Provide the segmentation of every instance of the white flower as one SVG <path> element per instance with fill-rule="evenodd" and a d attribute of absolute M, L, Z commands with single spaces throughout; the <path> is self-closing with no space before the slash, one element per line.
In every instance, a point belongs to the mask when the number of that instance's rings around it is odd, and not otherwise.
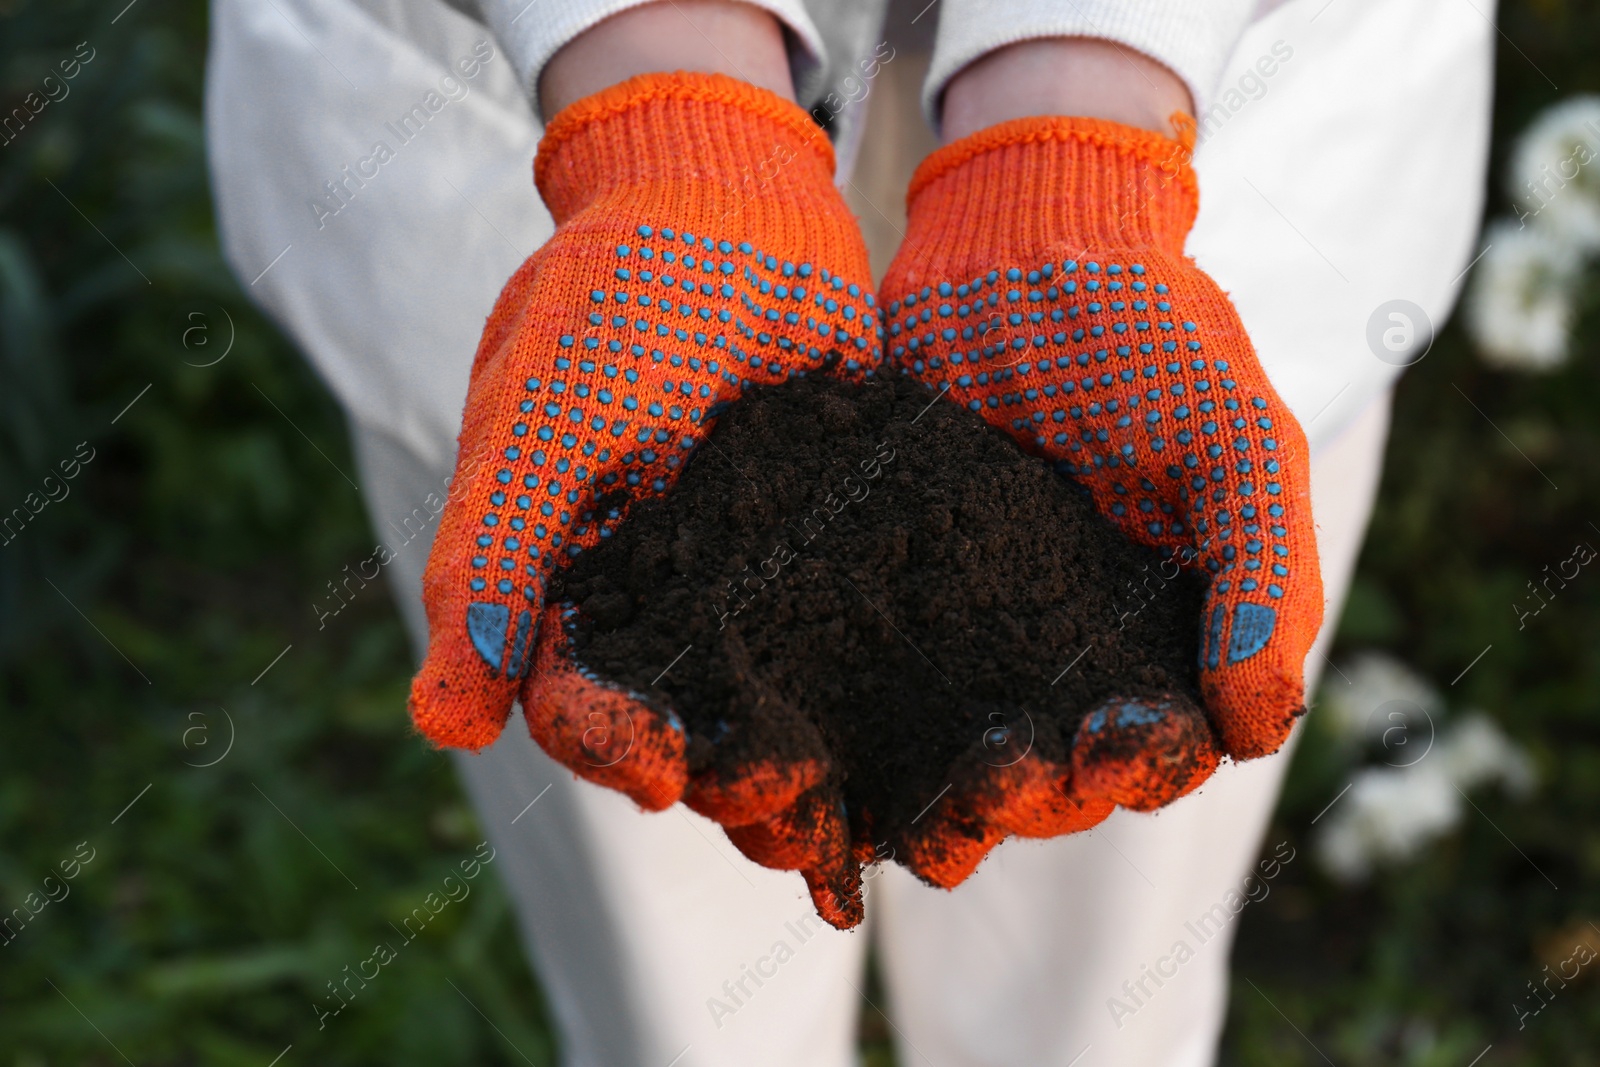
<path fill-rule="evenodd" d="M 1511 795 L 1521 798 L 1530 794 L 1536 782 L 1534 767 L 1528 754 L 1507 737 L 1490 717 L 1481 711 L 1469 711 L 1440 739 L 1437 757 L 1446 776 L 1463 790 L 1497 780 Z"/>
<path fill-rule="evenodd" d="M 1545 109 L 1519 138 L 1513 150 L 1510 171 L 1511 194 L 1521 206 L 1518 217 L 1548 230 L 1559 238 L 1590 252 L 1600 248 L 1600 96 L 1581 94 Z"/>
<path fill-rule="evenodd" d="M 1400 661 L 1382 652 L 1369 651 L 1358 654 L 1337 672 L 1323 677 L 1321 706 L 1328 723 L 1339 738 L 1349 741 L 1385 740 L 1400 743 L 1400 737 L 1392 731 L 1410 734 L 1420 729 L 1427 731 L 1431 717 L 1441 709 L 1439 694 L 1426 679 Z"/>
<path fill-rule="evenodd" d="M 1422 844 L 1447 832 L 1460 821 L 1461 797 L 1437 763 L 1424 763 L 1404 768 L 1383 767 L 1367 768 L 1359 772 L 1347 795 L 1338 802 L 1315 844 L 1320 863 L 1331 874 L 1344 881 L 1362 881 L 1379 861 L 1404 859 L 1414 853 Z"/>
<path fill-rule="evenodd" d="M 1369 767 L 1358 772 L 1348 791 L 1331 809 L 1314 845 L 1320 862 L 1329 873 L 1343 881 L 1359 881 L 1367 877 L 1378 863 L 1404 860 L 1455 827 L 1462 818 L 1464 791 L 1496 779 L 1513 795 L 1525 797 L 1535 784 L 1531 759 L 1482 712 L 1470 712 L 1441 736 L 1435 749 L 1416 764 L 1405 766 Z"/>
<path fill-rule="evenodd" d="M 1580 251 L 1542 226 L 1523 227 L 1507 219 L 1490 224 L 1485 233 L 1487 248 L 1476 270 L 1467 310 L 1467 325 L 1486 362 L 1509 369 L 1551 370 L 1565 361 L 1574 308 L 1575 289 L 1583 266 Z"/>

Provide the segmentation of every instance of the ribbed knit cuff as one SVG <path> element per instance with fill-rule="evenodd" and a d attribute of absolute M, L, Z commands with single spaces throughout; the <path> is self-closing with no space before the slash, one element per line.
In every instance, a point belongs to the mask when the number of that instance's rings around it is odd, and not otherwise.
<path fill-rule="evenodd" d="M 483 16 L 506 52 L 533 105 L 535 116 L 539 115 L 538 82 L 544 66 L 561 47 L 605 19 L 652 0 L 479 0 Z M 779 19 L 788 31 L 791 70 L 796 84 L 801 84 L 826 60 L 823 39 L 807 13 L 803 0 L 742 0 L 766 10 Z"/>
<path fill-rule="evenodd" d="M 971 240 L 991 250 L 1037 248 L 1043 241 L 1075 248 L 1150 248 L 1180 255 L 1198 208 L 1197 183 L 1189 161 L 1193 143 L 1193 120 L 1181 123 L 1182 140 L 1098 119 L 1041 117 L 1004 122 L 936 150 L 917 168 L 908 191 L 909 233 L 930 247 L 953 248 Z"/>
<path fill-rule="evenodd" d="M 621 189 L 637 196 L 637 210 L 693 213 L 697 218 L 722 217 L 735 209 L 756 225 L 766 213 L 823 210 L 804 200 L 834 201 L 832 147 L 823 131 L 796 105 L 768 91 L 725 75 L 682 72 L 637 76 L 570 105 L 550 120 L 534 163 L 535 182 L 558 225 L 599 197 Z"/>
<path fill-rule="evenodd" d="M 1188 86 L 1198 113 L 1204 112 L 1233 50 L 1258 4 L 1255 0 L 979 0 L 942 0 L 935 48 L 923 93 L 924 112 L 935 129 L 939 129 L 940 103 L 946 85 L 956 73 L 985 54 L 1010 44 L 1046 37 L 1086 37 L 1112 41 L 1154 58 L 1177 74 Z"/>

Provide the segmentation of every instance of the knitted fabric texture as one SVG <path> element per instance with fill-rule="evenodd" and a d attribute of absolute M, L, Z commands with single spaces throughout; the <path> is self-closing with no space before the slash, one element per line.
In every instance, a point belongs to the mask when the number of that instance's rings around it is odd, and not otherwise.
<path fill-rule="evenodd" d="M 431 643 L 408 702 L 416 728 L 436 744 L 477 750 L 493 742 L 519 696 L 531 734 L 549 754 L 585 778 L 622 790 L 647 809 L 662 809 L 681 799 L 729 825 L 767 825 L 797 803 L 826 773 L 815 761 L 756 760 L 735 780 L 691 781 L 684 762 L 683 725 L 673 713 L 596 677 L 570 658 L 573 607 L 545 602 L 548 577 L 569 558 L 608 535 L 635 500 L 666 492 L 719 410 L 752 385 L 778 383 L 792 373 L 866 374 L 882 358 L 866 253 L 853 218 L 832 183 L 832 148 L 803 111 L 769 93 L 719 75 L 643 75 L 574 104 L 550 122 L 535 163 L 535 180 L 559 228 L 510 279 L 490 315 L 476 355 L 460 434 L 456 475 L 423 581 Z M 832 858 L 834 843 L 812 833 L 782 853 L 785 867 Z"/>
<path fill-rule="evenodd" d="M 943 390 L 1092 492 L 1098 510 L 1129 537 L 1209 571 L 1210 587 L 1201 622 L 1199 667 L 1206 711 L 1225 752 L 1240 760 L 1276 752 L 1303 708 L 1303 663 L 1323 617 L 1322 589 L 1311 514 L 1306 438 L 1266 377 L 1229 298 L 1182 251 L 1197 208 L 1197 187 L 1189 162 L 1194 125 L 1183 122 L 1179 140 L 1097 119 L 1030 118 L 1004 123 L 943 148 L 925 160 L 910 185 L 907 239 L 884 281 L 889 363 Z M 1156 760 L 1128 759 L 1129 745 L 1099 741 L 1092 752 L 1075 753 L 1075 792 L 1146 808 L 1194 787 L 1215 764 L 1203 724 L 1184 723 L 1182 706 L 1168 705 L 1100 718 L 1101 731 L 1144 733 L 1169 753 Z"/>
<path fill-rule="evenodd" d="M 969 877 L 991 849 L 1009 835 L 1045 838 L 1079 832 L 1099 824 L 1119 805 L 1141 811 L 1156 809 L 1199 786 L 1214 771 L 1220 756 L 1203 715 L 1184 697 L 1170 694 L 1161 700 L 1112 698 L 1090 711 L 1079 727 L 1068 762 L 1058 763 L 1033 753 L 1003 768 L 987 764 L 957 768 L 939 806 L 918 822 L 895 858 L 930 884 L 951 889 Z"/>

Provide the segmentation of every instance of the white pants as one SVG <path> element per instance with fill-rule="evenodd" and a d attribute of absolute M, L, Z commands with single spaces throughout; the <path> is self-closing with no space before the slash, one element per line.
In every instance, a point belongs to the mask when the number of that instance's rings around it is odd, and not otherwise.
<path fill-rule="evenodd" d="M 817 921 L 799 874 L 762 869 L 735 851 L 715 824 L 679 806 L 663 813 L 643 814 L 626 797 L 580 780 L 541 753 L 516 714 L 497 743 L 480 755 L 455 754 L 456 765 L 491 840 L 534 962 L 562 1032 L 569 1067 L 843 1067 L 851 1062 L 867 937 L 876 937 L 891 997 L 885 1009 L 899 1038 L 901 1063 L 961 1067 L 1202 1067 L 1211 1061 L 1224 1017 L 1233 922 L 1218 923 L 1215 910 L 1253 869 L 1289 754 L 1222 768 L 1200 791 L 1153 815 L 1119 811 L 1092 832 L 1046 841 L 1008 840 L 955 891 L 933 890 L 893 865 L 868 882 L 868 923 L 844 934 Z M 1312 490 L 1328 607 L 1324 632 L 1308 661 L 1308 684 L 1313 685 L 1355 563 L 1377 485 L 1389 407 L 1386 394 L 1312 457 Z M 368 507 L 379 531 L 397 527 L 443 485 L 450 471 L 421 463 L 391 437 L 359 429 L 354 440 Z M 390 566 L 389 575 L 418 650 L 427 642 L 420 595 L 427 537 L 416 537 Z M 1185 942 L 1194 958 L 1172 958 L 1178 941 Z M 1146 971 L 1174 972 L 1157 987 Z"/>

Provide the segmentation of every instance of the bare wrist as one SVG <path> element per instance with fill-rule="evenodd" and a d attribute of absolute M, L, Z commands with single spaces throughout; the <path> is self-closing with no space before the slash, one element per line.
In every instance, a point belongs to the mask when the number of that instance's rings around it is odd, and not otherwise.
<path fill-rule="evenodd" d="M 1062 37 L 1024 41 L 990 52 L 959 71 L 944 90 L 942 113 L 943 134 L 947 143 L 1010 119 L 1039 116 L 1096 117 L 1173 136 L 1169 117 L 1175 112 L 1193 113 L 1193 103 L 1186 84 L 1170 69 L 1142 53 L 1106 40 Z"/>
<path fill-rule="evenodd" d="M 727 74 L 794 101 L 794 92 L 783 27 L 776 17 L 761 8 L 734 0 L 672 0 L 633 7 L 602 21 L 563 46 L 546 64 L 539 79 L 540 107 L 546 122 L 567 105 L 639 74 L 680 71 Z"/>

